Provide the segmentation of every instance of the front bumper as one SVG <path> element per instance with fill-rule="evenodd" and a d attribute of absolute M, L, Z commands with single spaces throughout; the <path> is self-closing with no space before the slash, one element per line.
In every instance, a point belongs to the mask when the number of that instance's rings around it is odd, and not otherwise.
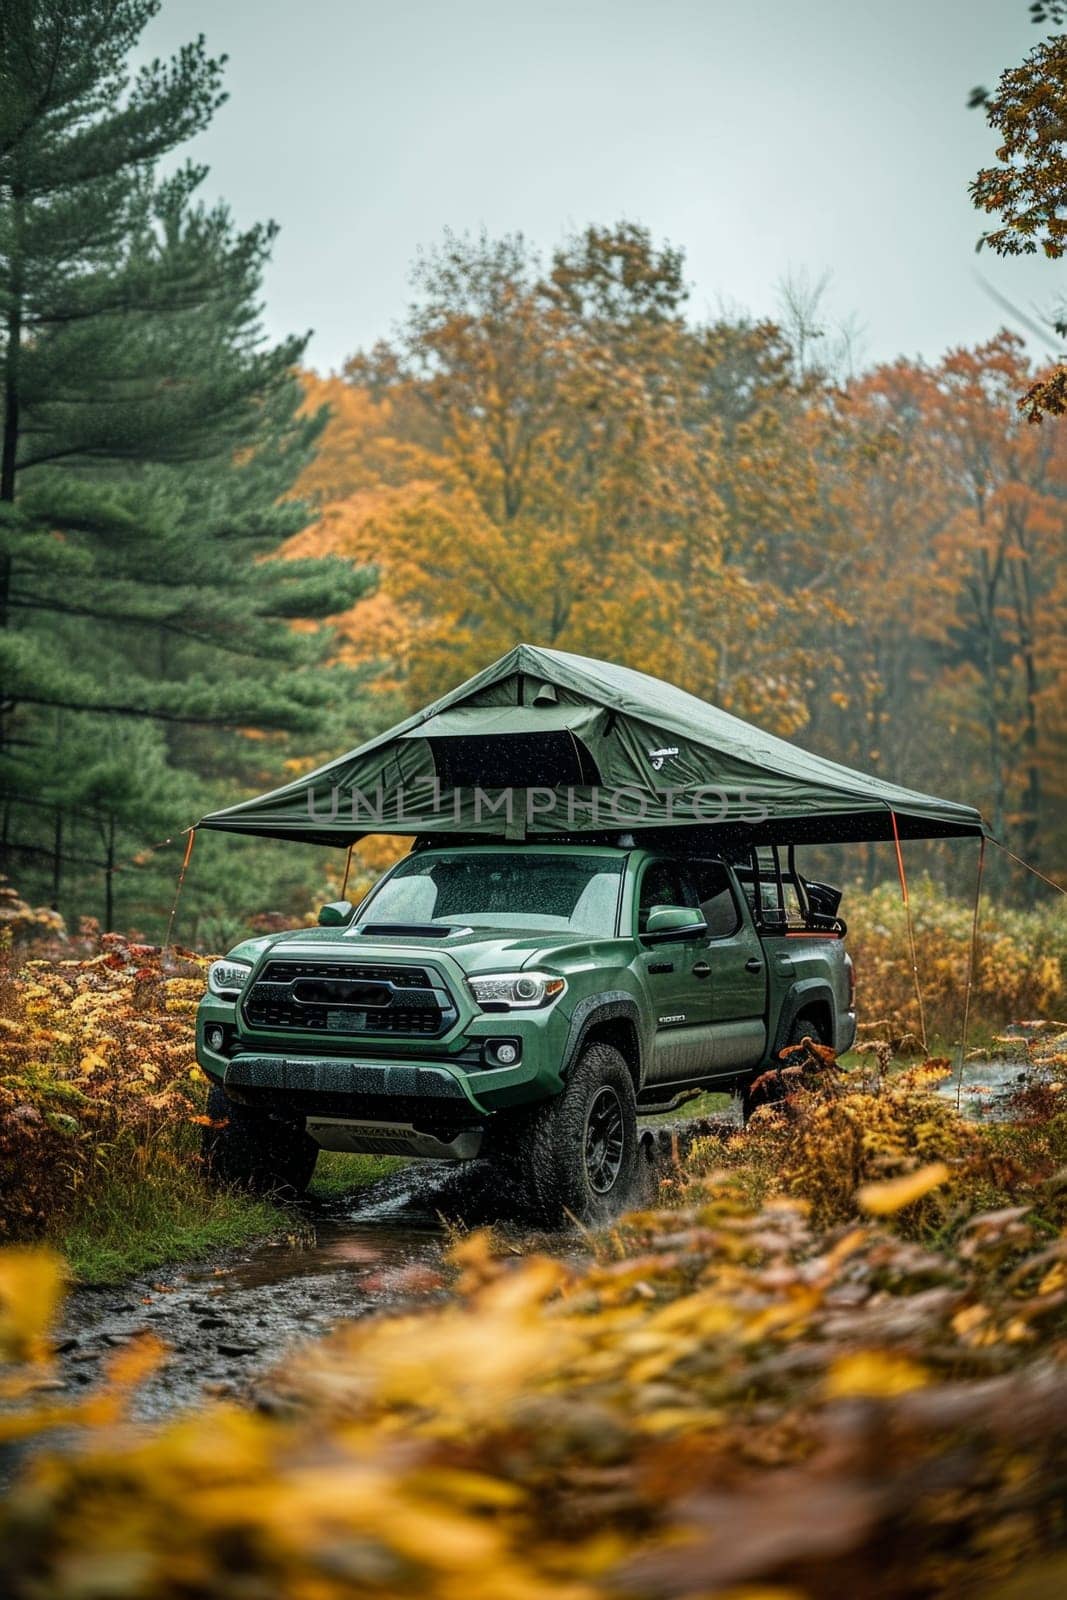
<path fill-rule="evenodd" d="M 279 1115 L 339 1117 L 405 1123 L 415 1114 L 419 1126 L 433 1120 L 451 1127 L 481 1124 L 494 1112 L 551 1096 L 561 1089 L 560 1071 L 570 1019 L 555 1006 L 542 1013 L 477 1014 L 460 1033 L 394 1055 L 369 1044 L 365 1054 L 357 1048 L 339 1054 L 336 1041 L 243 1037 L 237 1030 L 234 1008 L 209 996 L 202 1002 L 197 1020 L 197 1060 L 207 1076 L 238 1101 L 263 1104 Z M 521 1041 L 521 1059 L 512 1066 L 488 1066 L 480 1060 L 483 1043 L 505 1034 Z M 228 1030 L 222 1053 L 208 1049 L 204 1031 L 214 1023 Z"/>

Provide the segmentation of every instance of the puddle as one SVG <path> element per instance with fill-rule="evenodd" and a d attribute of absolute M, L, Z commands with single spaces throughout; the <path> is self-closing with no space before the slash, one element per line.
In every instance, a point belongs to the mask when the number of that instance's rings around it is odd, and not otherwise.
<path fill-rule="evenodd" d="M 961 1114 L 973 1121 L 1004 1121 L 1010 1116 L 1012 1095 L 1024 1085 L 1029 1075 L 1021 1058 L 968 1061 L 963 1064 L 962 1079 L 958 1072 L 937 1087 L 938 1095 L 959 1104 Z"/>

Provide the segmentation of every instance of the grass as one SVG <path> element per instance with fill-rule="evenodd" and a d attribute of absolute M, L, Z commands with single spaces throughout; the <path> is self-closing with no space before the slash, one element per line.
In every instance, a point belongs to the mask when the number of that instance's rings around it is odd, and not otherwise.
<path fill-rule="evenodd" d="M 195 1142 L 180 1134 L 176 1147 L 161 1142 L 146 1163 L 142 1152 L 120 1151 L 51 1231 L 50 1241 L 66 1258 L 75 1281 L 85 1284 L 110 1285 L 164 1265 L 201 1258 L 220 1250 L 236 1248 L 279 1233 L 306 1233 L 309 1225 L 297 1209 L 234 1190 L 219 1189 L 206 1182 L 196 1167 Z M 309 1193 L 315 1199 L 340 1199 L 403 1166 L 401 1159 L 322 1152 Z"/>
<path fill-rule="evenodd" d="M 109 1285 L 164 1264 L 201 1257 L 222 1249 L 233 1248 L 293 1226 L 293 1215 L 270 1201 L 231 1191 L 211 1189 L 192 1168 L 167 1170 L 164 1174 L 141 1175 L 126 1167 L 112 1170 L 58 1226 L 51 1240 L 64 1255 L 77 1282 Z"/>
<path fill-rule="evenodd" d="M 341 1198 L 387 1176 L 408 1164 L 406 1158 L 324 1151 L 319 1156 L 313 1180 L 308 1192 L 313 1199 L 327 1200 Z"/>

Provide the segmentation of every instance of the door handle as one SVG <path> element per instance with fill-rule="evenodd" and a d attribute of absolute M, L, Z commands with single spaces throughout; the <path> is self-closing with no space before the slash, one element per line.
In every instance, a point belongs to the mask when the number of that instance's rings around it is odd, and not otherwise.
<path fill-rule="evenodd" d="M 750 973 L 760 973 L 763 969 L 763 962 L 758 958 L 752 957 L 747 960 L 745 964 L 745 970 Z"/>
<path fill-rule="evenodd" d="M 699 961 L 692 969 L 692 975 L 698 978 L 704 978 L 709 976 L 711 972 L 711 966 L 705 961 Z"/>

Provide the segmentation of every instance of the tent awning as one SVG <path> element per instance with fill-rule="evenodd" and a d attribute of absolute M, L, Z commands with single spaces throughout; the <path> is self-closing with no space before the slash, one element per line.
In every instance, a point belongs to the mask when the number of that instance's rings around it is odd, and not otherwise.
<path fill-rule="evenodd" d="M 896 828 L 902 838 L 978 836 L 985 827 L 975 808 L 895 785 L 807 752 L 664 682 L 622 666 L 521 644 L 484 671 L 395 727 L 284 787 L 204 817 L 199 826 L 215 830 L 344 846 L 369 833 L 478 837 L 553 838 L 696 828 L 739 843 L 842 842 L 891 839 Z"/>

